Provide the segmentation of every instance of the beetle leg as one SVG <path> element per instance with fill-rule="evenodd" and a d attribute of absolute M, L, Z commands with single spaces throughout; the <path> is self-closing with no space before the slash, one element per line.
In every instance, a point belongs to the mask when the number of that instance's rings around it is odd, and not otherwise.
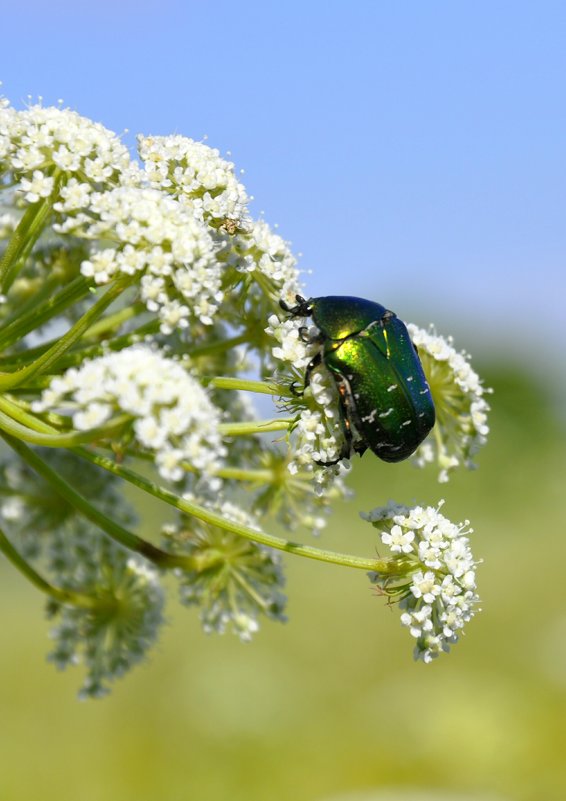
<path fill-rule="evenodd" d="M 311 375 L 312 371 L 318 367 L 322 362 L 322 353 L 318 352 L 310 361 L 306 368 L 305 375 L 305 382 L 304 387 L 305 391 L 310 384 Z"/>
<path fill-rule="evenodd" d="M 312 371 L 320 365 L 322 361 L 322 353 L 317 353 L 309 363 L 306 368 L 305 374 L 305 378 L 302 390 L 298 390 L 296 381 L 292 382 L 289 388 L 292 394 L 296 397 L 302 397 L 310 384 L 310 379 Z"/>
<path fill-rule="evenodd" d="M 293 316 L 310 316 L 311 312 L 312 311 L 308 300 L 297 294 L 295 297 L 297 305 L 292 307 L 287 304 L 284 300 L 280 299 L 279 304 L 282 310 Z"/>

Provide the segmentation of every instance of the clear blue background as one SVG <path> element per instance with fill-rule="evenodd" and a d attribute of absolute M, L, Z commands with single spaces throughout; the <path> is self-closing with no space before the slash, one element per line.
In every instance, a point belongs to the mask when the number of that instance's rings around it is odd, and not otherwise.
<path fill-rule="evenodd" d="M 566 239 L 564 217 L 566 194 L 566 4 L 561 2 L 279 2 L 142 2 L 26 2 L 2 9 L 3 29 L 0 72 L 5 92 L 17 106 L 29 93 L 51 103 L 62 97 L 68 105 L 118 131 L 129 129 L 127 140 L 133 144 L 135 133 L 184 133 L 231 153 L 256 201 L 251 211 L 263 211 L 302 255 L 302 266 L 315 272 L 306 282 L 308 294 L 349 293 L 373 297 L 418 323 L 436 322 L 441 330 L 456 328 L 459 343 L 474 351 L 480 340 L 542 357 L 551 333 L 555 353 L 561 353 L 566 324 L 564 311 Z"/>

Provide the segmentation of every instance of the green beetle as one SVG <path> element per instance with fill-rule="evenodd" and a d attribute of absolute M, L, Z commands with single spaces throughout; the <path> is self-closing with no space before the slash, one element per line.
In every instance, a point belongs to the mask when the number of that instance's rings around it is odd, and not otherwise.
<path fill-rule="evenodd" d="M 361 454 L 368 448 L 385 462 L 399 462 L 410 456 L 428 435 L 435 422 L 435 411 L 432 396 L 417 353 L 405 325 L 394 313 L 378 303 L 356 297 L 330 296 L 308 299 L 296 295 L 297 304 L 292 307 L 281 300 L 282 309 L 295 317 L 311 317 L 319 332 L 315 340 L 321 348 L 307 367 L 305 387 L 312 371 L 322 363 L 330 372 L 337 385 L 344 419 L 345 447 L 339 458 L 348 458 L 352 449 Z"/>

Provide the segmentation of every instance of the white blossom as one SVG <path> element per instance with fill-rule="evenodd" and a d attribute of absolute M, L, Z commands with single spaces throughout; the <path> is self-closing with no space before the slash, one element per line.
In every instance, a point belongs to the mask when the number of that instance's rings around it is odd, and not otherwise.
<path fill-rule="evenodd" d="M 143 448 L 154 451 L 157 468 L 164 478 L 176 481 L 186 475 L 182 465 L 185 460 L 204 474 L 210 475 L 218 468 L 225 451 L 218 429 L 220 415 L 197 380 L 187 372 L 183 366 L 144 345 L 136 345 L 115 353 L 111 353 L 84 363 L 80 368 L 70 368 L 62 378 L 54 380 L 33 407 L 37 411 L 69 408 L 73 414 L 73 423 L 76 429 L 81 430 L 99 426 L 109 418 L 111 413 L 127 413 L 134 419 L 133 430 L 137 441 Z"/>
<path fill-rule="evenodd" d="M 38 180 L 35 176 L 36 171 L 42 174 L 56 167 L 66 178 L 74 177 L 76 182 L 83 183 L 86 175 L 87 183 L 98 184 L 119 180 L 132 169 L 129 153 L 117 135 L 102 126 L 70 110 L 57 107 L 44 107 L 37 103 L 19 111 L 3 103 L 0 107 L 0 161 L 6 170 L 13 172 L 16 179 L 21 180 L 28 202 L 37 202 L 27 195 L 39 194 L 33 190 L 26 190 L 23 181 L 32 182 Z M 45 184 L 43 190 L 48 191 Z"/>
<path fill-rule="evenodd" d="M 436 411 L 436 436 L 428 438 L 415 453 L 414 460 L 419 467 L 436 461 L 440 468 L 439 481 L 448 481 L 450 471 L 460 465 L 470 468 L 474 468 L 473 457 L 486 441 L 489 430 L 487 423 L 487 414 L 489 407 L 484 395 L 491 391 L 484 388 L 478 375 L 472 368 L 467 353 L 455 351 L 452 338 L 447 339 L 439 335 L 432 329 L 427 331 L 409 323 L 408 329 L 413 342 L 417 347 L 430 387 Z"/>
<path fill-rule="evenodd" d="M 380 532 L 381 542 L 389 547 L 395 559 L 399 559 L 399 576 L 394 582 L 387 574 L 371 573 L 369 578 L 391 596 L 400 598 L 401 622 L 416 640 L 415 657 L 427 663 L 457 642 L 464 625 L 474 614 L 479 599 L 476 593 L 475 566 L 469 543 L 470 528 L 467 521 L 459 525 L 454 524 L 440 513 L 441 502 L 438 507 L 406 507 L 391 503 L 361 516 Z"/>

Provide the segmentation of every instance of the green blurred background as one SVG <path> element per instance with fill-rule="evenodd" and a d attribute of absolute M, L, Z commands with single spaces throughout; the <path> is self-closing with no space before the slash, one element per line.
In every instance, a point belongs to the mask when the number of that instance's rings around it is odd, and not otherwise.
<path fill-rule="evenodd" d="M 564 575 L 564 425 L 557 417 L 555 389 L 501 358 L 494 362 L 475 358 L 474 364 L 493 388 L 492 433 L 475 472 L 458 474 L 448 485 L 438 485 L 432 472 L 417 471 L 408 464 L 386 465 L 368 455 L 356 463 L 352 476 L 357 498 L 337 509 L 323 545 L 367 555 L 375 550 L 373 531 L 356 514 L 388 500 L 434 502 L 445 496 L 447 515 L 456 521 L 469 517 L 474 528 L 474 553 L 485 560 L 478 572 L 483 611 L 469 624 L 466 636 L 452 651 L 429 666 L 412 662 L 410 639 L 397 614 L 376 597 L 362 572 L 287 557 L 290 623 L 264 625 L 255 642 L 242 645 L 234 636 L 208 637 L 201 633 L 195 614 L 170 603 L 170 621 L 150 663 L 132 672 L 103 702 L 77 702 L 78 668 L 59 675 L 45 660 L 48 625 L 42 614 L 43 598 L 3 561 L 0 566 L 4 645 L 0 668 L 0 798 L 15 801 L 39 797 L 44 801 L 116 799 L 130 801 L 201 799 L 205 801 L 379 801 L 448 801 L 563 801 L 566 795 L 566 604 Z M 148 535 L 155 521 L 145 519 Z"/>

